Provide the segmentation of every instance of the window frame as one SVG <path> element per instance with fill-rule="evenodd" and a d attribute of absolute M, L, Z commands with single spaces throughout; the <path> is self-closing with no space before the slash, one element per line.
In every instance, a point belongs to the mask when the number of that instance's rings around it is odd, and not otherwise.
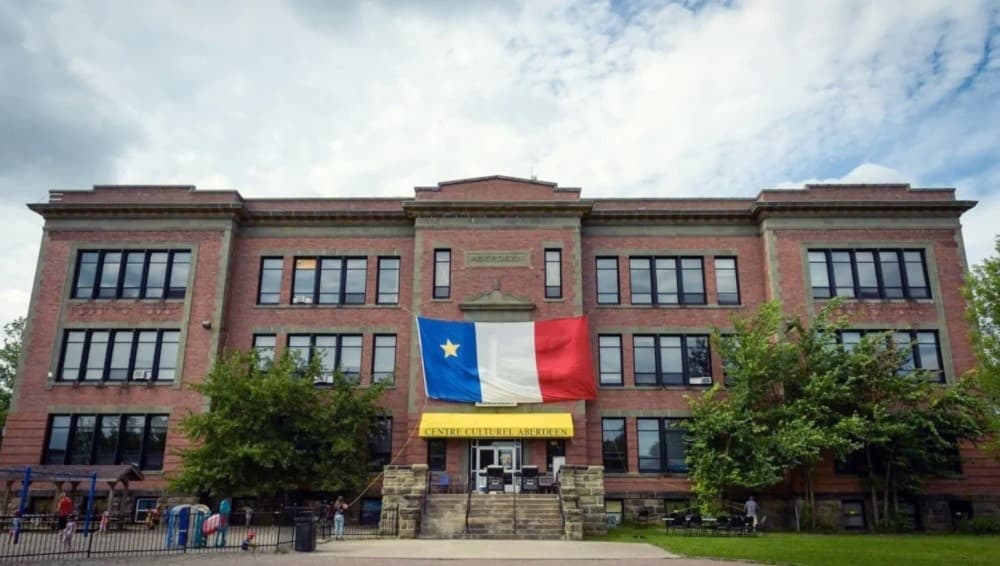
<path fill-rule="evenodd" d="M 861 341 L 868 335 L 877 334 L 887 334 L 890 341 L 895 344 L 893 336 L 900 334 L 906 334 L 909 338 L 910 359 L 914 365 L 912 371 L 922 371 L 932 375 L 936 372 L 938 374 L 937 378 L 931 378 L 927 380 L 936 383 L 947 383 L 947 378 L 941 344 L 940 332 L 935 329 L 903 329 L 899 330 L 879 329 L 863 329 L 845 328 L 837 333 L 837 340 L 841 347 L 845 345 L 844 334 L 858 334 Z M 924 367 L 923 355 L 920 351 L 920 334 L 928 334 L 934 336 L 934 341 L 937 369 L 928 369 Z"/>
<path fill-rule="evenodd" d="M 266 370 L 273 364 L 276 359 L 277 351 L 277 333 L 254 333 L 252 337 L 252 348 L 257 353 L 258 359 L 258 369 L 262 371 Z M 269 338 L 273 340 L 273 345 L 269 346 L 263 346 L 258 344 L 258 339 L 264 339 Z M 270 348 L 270 356 L 262 355 L 261 352 Z"/>
<path fill-rule="evenodd" d="M 53 381 L 68 383 L 109 383 L 136 382 L 151 383 L 156 382 L 173 383 L 178 380 L 177 369 L 180 364 L 182 353 L 180 337 L 180 329 L 164 328 L 64 328 L 56 375 Z M 132 339 L 129 348 L 129 359 L 124 380 L 111 378 L 111 373 L 118 368 L 114 367 L 114 357 L 116 338 L 121 333 L 132 333 Z M 96 379 L 87 377 L 91 347 L 93 346 L 92 337 L 95 333 L 108 333 L 108 338 L 105 347 L 101 378 Z M 84 333 L 76 376 L 68 378 L 64 375 L 69 338 L 72 333 Z M 149 343 L 140 341 L 141 333 L 156 333 L 150 370 L 136 369 L 136 364 L 139 357 L 140 344 Z M 172 368 L 160 368 L 164 344 L 171 344 L 163 338 L 168 333 L 176 333 L 177 355 Z M 161 369 L 173 369 L 175 375 L 169 379 L 160 377 Z M 135 379 L 136 371 L 150 371 L 147 378 Z"/>
<path fill-rule="evenodd" d="M 367 256 L 350 255 L 326 256 L 322 255 L 304 255 L 293 257 L 292 270 L 292 287 L 290 295 L 290 304 L 296 306 L 310 306 L 321 305 L 325 306 L 352 307 L 366 304 L 367 298 L 367 282 L 368 260 Z M 321 300 L 321 295 L 332 294 L 321 292 L 322 276 L 326 262 L 339 262 L 339 288 L 335 302 Z M 313 260 L 315 264 L 313 271 L 311 287 L 311 293 L 296 293 L 296 287 L 297 275 L 299 271 L 298 262 L 302 260 Z M 365 261 L 364 276 L 361 280 L 363 284 L 361 291 L 350 291 L 347 287 L 350 269 L 349 265 L 350 261 Z M 360 300 L 350 300 L 352 295 L 361 295 Z"/>
<path fill-rule="evenodd" d="M 395 375 L 397 366 L 396 362 L 398 351 L 398 338 L 396 334 L 390 334 L 384 333 L 373 335 L 372 367 L 371 372 L 371 378 L 373 383 L 381 383 L 390 386 L 395 385 Z M 388 346 L 380 346 L 378 340 L 392 338 L 392 371 L 379 370 L 377 366 L 379 348 L 388 349 Z"/>
<path fill-rule="evenodd" d="M 427 463 L 429 471 L 446 471 L 447 465 L 447 438 L 429 438 L 427 441 Z"/>
<path fill-rule="evenodd" d="M 630 292 L 630 305 L 642 306 L 671 307 L 694 305 L 707 305 L 707 291 L 705 277 L 705 267 L 704 256 L 654 256 L 629 256 Z M 657 271 L 660 260 L 673 263 L 677 302 L 661 302 L 659 296 Z M 685 260 L 698 260 L 701 285 L 700 297 L 690 301 L 687 295 L 695 295 L 685 291 L 683 264 Z M 635 302 L 635 284 L 636 280 L 633 276 L 632 261 L 640 262 L 645 261 L 647 265 L 649 292 L 650 298 L 649 302 Z"/>
<path fill-rule="evenodd" d="M 346 380 L 356 385 L 360 383 L 361 367 L 363 360 L 364 338 L 363 334 L 347 333 L 343 334 L 331 333 L 287 333 L 285 347 L 290 351 L 292 347 L 291 342 L 293 338 L 309 337 L 309 356 L 301 362 L 307 366 L 317 355 L 316 339 L 322 337 L 335 339 L 333 369 L 328 377 L 322 373 L 314 379 L 314 385 L 323 386 L 333 385 L 333 373 L 339 370 Z M 357 372 L 346 373 L 340 368 L 343 357 L 343 338 L 360 338 L 359 352 L 360 350 L 359 366 Z"/>
<path fill-rule="evenodd" d="M 162 470 L 167 452 L 167 437 L 169 433 L 170 414 L 162 413 L 53 413 L 48 415 L 46 431 L 40 462 L 51 465 L 70 465 L 74 452 L 74 443 L 80 418 L 94 417 L 94 426 L 90 441 L 88 463 L 78 465 L 96 465 L 99 453 L 99 433 L 102 429 L 105 418 L 118 418 L 118 424 L 114 460 L 116 465 L 127 465 L 123 460 L 123 438 L 129 417 L 141 417 L 143 421 L 143 430 L 140 440 L 138 467 L 142 470 L 151 471 Z M 160 466 L 155 468 L 146 467 L 150 456 L 148 452 L 153 419 L 158 417 L 165 418 L 167 423 L 163 444 L 163 452 L 159 456 Z M 69 418 L 65 444 L 63 448 L 62 462 L 51 462 L 51 436 L 56 418 Z"/>
<path fill-rule="evenodd" d="M 596 295 L 598 305 L 621 305 L 621 300 L 620 262 L 618 256 L 595 256 L 595 263 Z M 613 271 L 613 279 L 615 286 L 613 300 L 602 299 L 602 295 L 611 295 L 610 291 L 602 292 L 602 273 L 605 273 Z M 601 268 L 601 261 L 613 261 L 614 265 L 613 269 L 609 267 Z"/>
<path fill-rule="evenodd" d="M 258 282 L 257 305 L 281 305 L 281 300 L 284 260 L 284 256 L 262 256 L 260 259 L 258 277 Z M 275 268 L 267 268 L 266 263 L 275 261 L 279 262 L 278 273 L 278 285 L 276 291 L 268 291 L 267 295 L 276 295 L 275 300 L 271 301 L 264 301 L 263 298 L 265 291 L 263 287 L 265 271 L 275 271 Z"/>
<path fill-rule="evenodd" d="M 727 306 L 737 306 L 741 305 L 740 279 L 739 274 L 739 264 L 737 256 L 715 256 L 713 259 L 713 268 L 715 272 L 717 304 Z M 724 293 L 720 291 L 720 284 L 719 275 L 720 271 L 732 271 L 735 283 L 735 293 Z M 727 261 L 732 260 L 732 268 L 719 269 L 719 260 Z M 735 294 L 735 301 L 723 300 L 722 295 L 731 295 Z"/>
<path fill-rule="evenodd" d="M 432 262 L 433 268 L 432 295 L 432 299 L 441 300 L 446 300 L 451 298 L 452 277 L 452 264 L 453 260 L 451 248 L 434 248 Z M 440 284 L 438 276 L 439 266 L 447 265 L 447 282 L 443 285 Z M 440 259 L 438 254 L 446 254 L 448 259 Z"/>
<path fill-rule="evenodd" d="M 668 441 L 671 437 L 671 433 L 681 432 L 681 444 L 686 460 L 687 444 L 683 437 L 687 434 L 687 428 L 677 424 L 687 422 L 687 418 L 667 417 L 638 417 L 636 421 L 636 427 L 638 458 L 638 472 L 646 474 L 686 474 L 690 471 L 685 461 L 683 467 L 671 467 L 669 455 L 672 443 Z M 640 438 L 643 432 L 655 432 L 658 451 L 656 458 L 657 466 L 652 469 L 643 466 L 643 459 L 649 460 L 654 457 L 643 456 Z M 656 430 L 642 430 L 641 425 L 643 421 L 647 423 L 656 422 Z"/>
<path fill-rule="evenodd" d="M 621 334 L 598 334 L 598 382 L 599 386 L 615 387 L 620 387 L 624 386 L 624 370 L 623 347 L 623 338 Z M 605 347 L 602 343 L 603 339 L 617 339 L 617 350 L 618 366 L 617 381 L 605 381 L 605 373 L 603 370 L 603 363 L 604 359 L 603 354 Z M 613 348 L 613 346 L 608 346 L 608 348 Z"/>
<path fill-rule="evenodd" d="M 380 256 L 377 258 L 376 297 L 376 304 L 381 305 L 398 305 L 400 298 L 400 277 L 402 264 L 400 256 Z M 384 292 L 382 288 L 383 278 L 383 271 L 396 271 L 396 283 L 394 291 L 384 293 L 387 295 L 395 295 L 395 300 L 383 300 L 383 296 Z M 396 265 L 395 269 L 383 268 L 384 262 L 395 261 Z"/>
<path fill-rule="evenodd" d="M 373 438 L 370 433 L 367 442 L 367 451 L 369 472 L 377 471 L 380 472 L 384 466 L 391 464 L 393 454 L 392 446 L 393 424 L 393 417 L 389 415 L 381 415 L 376 418 L 376 425 L 384 435 L 380 438 Z M 384 464 L 377 469 L 373 469 L 373 462 L 377 462 L 376 456 L 385 460 Z M 381 447 L 375 445 L 380 441 L 386 442 L 387 448 L 384 452 Z M 380 448 L 377 452 L 373 447 Z"/>
<path fill-rule="evenodd" d="M 544 276 L 544 295 L 546 299 L 563 299 L 562 254 L 562 249 L 558 248 L 545 248 L 543 252 Z M 555 264 L 558 276 L 558 280 L 554 284 L 549 277 L 549 268 L 550 264 Z M 554 254 L 555 260 L 550 260 L 550 254 Z"/>
<path fill-rule="evenodd" d="M 602 433 L 602 463 L 606 473 L 628 473 L 629 468 L 628 447 L 627 419 L 624 417 L 602 417 L 601 421 Z M 620 421 L 621 425 L 621 444 L 625 449 L 617 454 L 610 454 L 607 450 L 605 444 L 605 436 L 609 431 L 608 424 L 613 421 Z M 609 459 L 609 455 L 614 458 L 614 461 Z M 618 432 L 616 429 L 610 432 Z M 613 464 L 620 464 L 620 466 L 612 465 Z M 617 444 L 617 440 L 613 441 Z"/>
<path fill-rule="evenodd" d="M 714 370 L 712 362 L 712 351 L 710 336 L 706 334 L 633 334 L 633 381 L 636 386 L 671 387 L 710 387 L 714 382 Z M 680 343 L 681 369 L 681 383 L 666 383 L 665 374 L 674 372 L 664 372 L 663 365 L 663 351 L 662 338 L 678 338 Z M 640 383 L 638 378 L 639 374 L 637 364 L 639 360 L 636 350 L 636 338 L 653 338 L 653 382 Z M 705 340 L 707 355 L 707 375 L 699 376 L 692 376 L 691 371 L 689 339 L 701 339 Z M 708 377 L 708 383 L 690 383 L 692 377 L 703 378 Z"/>
<path fill-rule="evenodd" d="M 176 248 L 153 249 L 149 248 L 102 249 L 79 249 L 76 253 L 72 283 L 70 290 L 70 298 L 77 300 L 158 300 L 165 301 L 182 300 L 186 297 L 188 288 L 191 282 L 194 254 L 192 249 Z M 150 296 L 148 288 L 148 281 L 152 255 L 165 253 L 167 257 L 164 272 L 163 287 L 159 296 Z M 128 296 L 124 293 L 129 255 L 143 254 L 142 270 L 136 296 Z M 171 286 L 174 276 L 175 257 L 185 254 L 188 258 L 188 271 L 183 288 L 176 288 Z M 89 286 L 80 286 L 81 266 L 85 254 L 96 254 L 97 259 L 95 263 L 93 279 Z M 119 254 L 115 278 L 114 287 L 102 286 L 107 254 Z M 103 289 L 112 289 L 112 296 L 102 296 Z M 81 294 L 80 289 L 90 289 L 89 295 Z"/>
<path fill-rule="evenodd" d="M 890 247 L 880 247 L 864 248 L 806 248 L 806 261 L 810 295 L 813 300 L 827 300 L 838 296 L 852 300 L 933 300 L 934 296 L 929 275 L 927 255 L 924 248 Z M 833 253 L 848 253 L 851 275 L 851 287 L 847 288 L 852 294 L 839 294 L 842 287 L 837 284 L 833 258 Z M 882 254 L 894 254 L 900 282 L 900 296 L 891 296 L 887 289 L 896 288 L 886 284 L 883 261 Z M 858 253 L 871 254 L 875 280 L 875 293 L 870 285 L 862 285 L 859 270 Z M 910 284 L 906 258 L 907 253 L 917 253 L 920 257 L 920 267 L 924 285 L 918 286 Z M 812 264 L 820 265 L 810 258 L 810 254 L 823 254 L 826 270 L 827 284 L 817 286 L 812 280 Z M 817 295 L 817 290 L 825 290 L 825 294 Z"/>

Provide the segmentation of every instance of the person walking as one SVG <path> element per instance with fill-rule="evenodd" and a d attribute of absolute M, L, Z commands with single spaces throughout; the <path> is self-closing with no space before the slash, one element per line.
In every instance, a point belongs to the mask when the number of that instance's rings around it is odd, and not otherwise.
<path fill-rule="evenodd" d="M 99 533 L 106 533 L 107 531 L 110 519 L 110 511 L 106 509 L 102 514 L 100 521 L 99 528 Z"/>
<path fill-rule="evenodd" d="M 342 540 L 343 536 L 345 517 L 345 512 L 348 507 L 342 496 L 339 495 L 334 505 L 334 536 L 336 540 Z"/>
<path fill-rule="evenodd" d="M 253 513 L 253 509 L 248 504 L 244 509 L 245 521 L 245 527 L 249 528 L 251 524 Z"/>
<path fill-rule="evenodd" d="M 66 527 L 69 516 L 72 514 L 73 508 L 73 500 L 67 496 L 65 492 L 61 492 L 57 505 L 57 531 L 63 531 Z"/>
<path fill-rule="evenodd" d="M 758 521 L 758 505 L 753 496 L 750 495 L 744 505 L 744 509 L 746 516 L 750 521 L 753 528 L 756 528 Z"/>
<path fill-rule="evenodd" d="M 74 514 L 70 514 L 67 518 L 65 529 L 62 532 L 62 543 L 65 551 L 71 551 L 72 539 L 75 532 L 76 524 L 76 519 Z"/>
<path fill-rule="evenodd" d="M 20 510 L 14 511 L 11 528 L 8 539 L 8 543 L 18 544 L 22 527 L 22 519 Z"/>

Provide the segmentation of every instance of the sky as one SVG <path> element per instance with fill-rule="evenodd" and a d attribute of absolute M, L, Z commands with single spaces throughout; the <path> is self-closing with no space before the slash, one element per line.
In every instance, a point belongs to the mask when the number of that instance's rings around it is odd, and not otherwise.
<path fill-rule="evenodd" d="M 193 184 L 205 189 L 237 189 L 245 196 L 412 196 L 412 188 L 451 179 L 499 174 L 540 179 L 583 188 L 583 198 L 753 196 L 766 187 L 798 187 L 807 182 L 907 182 L 920 187 L 956 187 L 960 198 L 980 201 L 961 221 L 970 263 L 993 255 L 1000 199 L 1000 0 L 770 1 L 400 1 L 105 1 L 69 2 L 5 0 L 0 3 L 0 203 L 7 236 L 0 250 L 0 323 L 26 314 L 43 222 L 24 205 L 47 200 L 48 190 L 87 189 L 96 184 Z"/>

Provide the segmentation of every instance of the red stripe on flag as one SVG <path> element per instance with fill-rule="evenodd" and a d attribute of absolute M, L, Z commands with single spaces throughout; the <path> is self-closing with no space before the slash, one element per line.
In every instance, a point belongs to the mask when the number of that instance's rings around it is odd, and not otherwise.
<path fill-rule="evenodd" d="M 534 322 L 537 371 L 543 402 L 596 399 L 597 393 L 593 368 L 587 321 L 585 317 L 577 317 Z"/>

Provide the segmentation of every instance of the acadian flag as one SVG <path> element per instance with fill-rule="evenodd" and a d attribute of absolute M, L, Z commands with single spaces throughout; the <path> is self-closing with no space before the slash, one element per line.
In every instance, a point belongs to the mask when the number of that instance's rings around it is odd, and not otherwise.
<path fill-rule="evenodd" d="M 455 322 L 418 317 L 417 321 L 426 392 L 429 398 L 458 402 L 499 402 L 532 403 L 595 399 L 597 396 L 586 317 L 578 317 L 535 322 L 501 323 Z"/>

